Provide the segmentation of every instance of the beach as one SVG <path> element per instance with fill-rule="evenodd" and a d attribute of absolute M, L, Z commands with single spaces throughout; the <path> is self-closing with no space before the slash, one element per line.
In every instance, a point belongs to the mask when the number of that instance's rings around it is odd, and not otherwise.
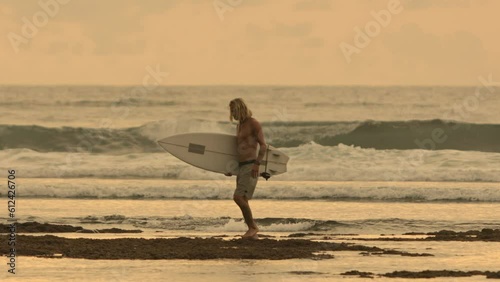
<path fill-rule="evenodd" d="M 500 280 L 500 53 L 498 0 L 150 0 L 74 0 L 0 1 L 0 167 L 0 281 L 41 282 L 145 281 L 190 282 L 334 282 L 395 281 L 463 282 Z"/>
<path fill-rule="evenodd" d="M 375 278 L 419 278 L 470 277 L 477 279 L 482 276 L 493 279 L 500 279 L 500 271 L 470 270 L 474 265 L 465 266 L 466 270 L 448 269 L 437 269 L 438 265 L 434 265 L 433 269 L 417 270 L 412 266 L 406 270 L 400 261 L 401 269 L 386 273 L 377 273 L 355 270 L 365 265 L 364 260 L 378 258 L 382 261 L 399 257 L 408 264 L 412 259 L 417 263 L 422 263 L 422 258 L 430 258 L 434 261 L 440 261 L 434 257 L 446 256 L 451 257 L 459 255 L 446 248 L 446 242 L 459 245 L 462 251 L 471 247 L 464 244 L 474 242 L 491 243 L 490 249 L 500 245 L 500 230 L 484 229 L 480 231 L 456 232 L 443 230 L 439 232 L 383 235 L 361 238 L 356 234 L 333 234 L 312 232 L 306 233 L 295 233 L 285 236 L 262 235 L 258 240 L 246 239 L 225 235 L 216 236 L 164 238 L 148 238 L 134 237 L 118 238 L 117 234 L 142 233 L 138 230 L 125 230 L 117 228 L 93 231 L 67 225 L 42 224 L 34 222 L 17 224 L 16 231 L 25 235 L 18 235 L 16 241 L 19 247 L 17 253 L 20 261 L 31 261 L 48 260 L 61 265 L 73 263 L 75 259 L 99 260 L 104 264 L 115 264 L 107 261 L 122 260 L 126 263 L 132 261 L 166 260 L 180 261 L 184 264 L 205 265 L 207 260 L 236 264 L 247 263 L 251 261 L 292 261 L 301 268 L 297 270 L 291 270 L 281 275 L 307 279 L 339 279 L 343 277 Z M 373 246 L 375 242 L 403 242 L 410 243 L 421 242 L 427 253 L 412 253 L 400 250 L 404 248 L 415 249 L 414 245 L 396 244 L 390 249 L 388 244 L 381 248 Z M 340 273 L 335 273 L 338 267 L 326 270 L 326 265 L 346 264 L 337 260 L 346 259 L 351 262 L 356 255 L 359 261 L 350 266 L 354 269 Z M 105 280 L 118 273 L 96 273 L 84 278 L 88 281 Z M 31 281 L 29 271 L 18 269 L 19 273 L 27 281 Z M 493 260 L 499 253 L 495 251 L 481 254 Z M 113 233 L 115 238 L 101 238 L 103 233 Z M 9 251 L 2 247 L 1 255 L 8 255 Z M 48 233 L 65 233 L 61 236 L 45 235 Z M 370 246 L 353 243 L 363 241 Z M 74 232 L 88 235 L 83 237 L 79 235 L 75 236 Z M 9 226 L 3 225 L 1 230 L 7 230 Z M 315 268 L 310 268 L 311 261 L 315 264 Z M 462 259 L 473 259 L 469 256 Z M 119 277 L 123 281 L 126 277 Z M 70 238 L 65 238 L 68 233 Z M 9 240 L 4 236 L 5 241 Z"/>
<path fill-rule="evenodd" d="M 209 274 L 211 281 L 232 281 L 239 279 L 251 279 L 265 281 L 271 278 L 283 281 L 334 281 L 344 279 L 365 279 L 369 276 L 381 281 L 398 281 L 426 277 L 440 281 L 446 277 L 450 279 L 459 277 L 461 281 L 480 281 L 488 278 L 498 278 L 500 239 L 496 215 L 500 208 L 497 203 L 455 203 L 439 202 L 427 203 L 320 201 L 311 206 L 309 201 L 265 200 L 253 200 L 253 207 L 259 214 L 265 211 L 270 217 L 255 216 L 261 230 L 259 240 L 240 239 L 246 229 L 238 211 L 229 200 L 66 199 L 34 199 L 23 199 L 23 206 L 31 207 L 30 216 L 21 219 L 16 228 L 18 273 L 16 277 L 28 281 L 40 281 L 72 279 L 76 281 L 130 281 L 138 277 L 166 281 L 193 281 Z M 335 210 L 340 221 L 327 220 Z M 398 218 L 390 219 L 383 211 L 388 214 L 399 211 Z M 63 206 L 73 206 L 81 208 L 65 211 Z M 188 207 L 192 215 L 180 215 Z M 7 244 L 3 244 L 1 252 L 6 253 Z M 144 215 L 156 209 L 157 214 Z M 443 216 L 452 214 L 452 221 Z M 2 225 L 2 229 L 7 231 L 8 225 Z M 150 207 L 137 213 L 144 206 Z M 101 269 L 89 273 L 89 269 Z M 323 210 L 322 217 L 316 213 Z M 6 243 L 8 236 L 2 235 Z"/>
<path fill-rule="evenodd" d="M 473 87 L 285 87 L 261 86 L 160 87 L 142 99 L 121 99 L 127 87 L 82 86 L 26 87 L 0 87 L 9 104 L 0 106 L 6 114 L 0 126 L 0 153 L 2 178 L 13 181 L 0 194 L 5 213 L 0 214 L 2 233 L 0 250 L 5 259 L 0 277 L 17 281 L 323 281 L 366 281 L 368 276 L 378 281 L 411 281 L 425 277 L 431 281 L 480 281 L 498 277 L 500 249 L 498 238 L 500 206 L 499 147 L 494 141 L 499 134 L 500 116 L 476 111 L 459 120 L 445 120 L 446 106 L 468 99 Z M 174 134 L 199 131 L 233 134 L 236 126 L 227 121 L 227 101 L 244 93 L 263 126 L 267 141 L 290 157 L 286 173 L 259 182 L 250 204 L 260 231 L 257 241 L 240 239 L 246 230 L 241 213 L 232 198 L 235 178 L 202 170 L 184 163 L 160 149 L 155 140 Z M 257 103 L 270 95 L 284 102 L 277 107 Z M 494 113 L 500 100 L 492 96 L 483 109 Z M 436 130 L 447 135 L 450 141 L 430 143 Z M 120 116 L 115 105 L 129 114 Z M 213 93 L 215 98 L 207 99 L 206 92 Z M 112 124 L 102 125 L 105 120 L 113 120 Z"/>

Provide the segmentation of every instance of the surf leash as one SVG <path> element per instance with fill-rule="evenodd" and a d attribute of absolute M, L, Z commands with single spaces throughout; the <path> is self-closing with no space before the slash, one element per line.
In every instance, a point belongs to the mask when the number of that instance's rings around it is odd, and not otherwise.
<path fill-rule="evenodd" d="M 265 144 L 267 145 L 266 154 L 266 158 L 265 171 L 262 173 L 261 174 L 262 177 L 266 179 L 267 182 L 270 177 L 271 177 L 270 173 L 267 172 L 268 161 L 269 149 L 269 144 Z"/>

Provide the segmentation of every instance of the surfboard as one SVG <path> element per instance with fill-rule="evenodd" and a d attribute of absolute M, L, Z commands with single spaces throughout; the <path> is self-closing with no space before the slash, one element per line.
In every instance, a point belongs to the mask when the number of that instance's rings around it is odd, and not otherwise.
<path fill-rule="evenodd" d="M 237 174 L 239 167 L 236 136 L 227 134 L 217 133 L 186 133 L 171 136 L 158 140 L 158 144 L 165 150 L 174 156 L 187 163 L 196 167 L 206 170 L 219 173 L 228 173 Z M 288 155 L 269 145 L 260 166 L 259 174 L 268 173 L 268 176 L 278 175 L 286 172 L 289 159 Z"/>

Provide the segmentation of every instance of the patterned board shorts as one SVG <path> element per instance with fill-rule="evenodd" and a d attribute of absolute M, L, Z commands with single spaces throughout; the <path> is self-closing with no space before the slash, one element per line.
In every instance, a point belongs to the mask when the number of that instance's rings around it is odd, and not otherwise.
<path fill-rule="evenodd" d="M 237 180 L 236 189 L 234 195 L 242 196 L 246 196 L 248 200 L 252 198 L 257 184 L 258 178 L 253 178 L 252 175 L 253 160 L 252 162 L 244 164 L 239 167 L 239 171 L 237 176 Z"/>

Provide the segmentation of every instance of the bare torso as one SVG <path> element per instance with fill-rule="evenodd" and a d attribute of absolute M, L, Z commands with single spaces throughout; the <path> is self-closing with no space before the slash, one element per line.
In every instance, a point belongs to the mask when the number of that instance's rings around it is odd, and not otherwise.
<path fill-rule="evenodd" d="M 258 134 L 257 130 L 254 125 L 257 121 L 252 118 L 250 118 L 238 126 L 237 133 L 237 144 L 239 157 L 239 161 L 242 162 L 251 160 L 255 160 L 257 156 L 258 138 Z"/>

